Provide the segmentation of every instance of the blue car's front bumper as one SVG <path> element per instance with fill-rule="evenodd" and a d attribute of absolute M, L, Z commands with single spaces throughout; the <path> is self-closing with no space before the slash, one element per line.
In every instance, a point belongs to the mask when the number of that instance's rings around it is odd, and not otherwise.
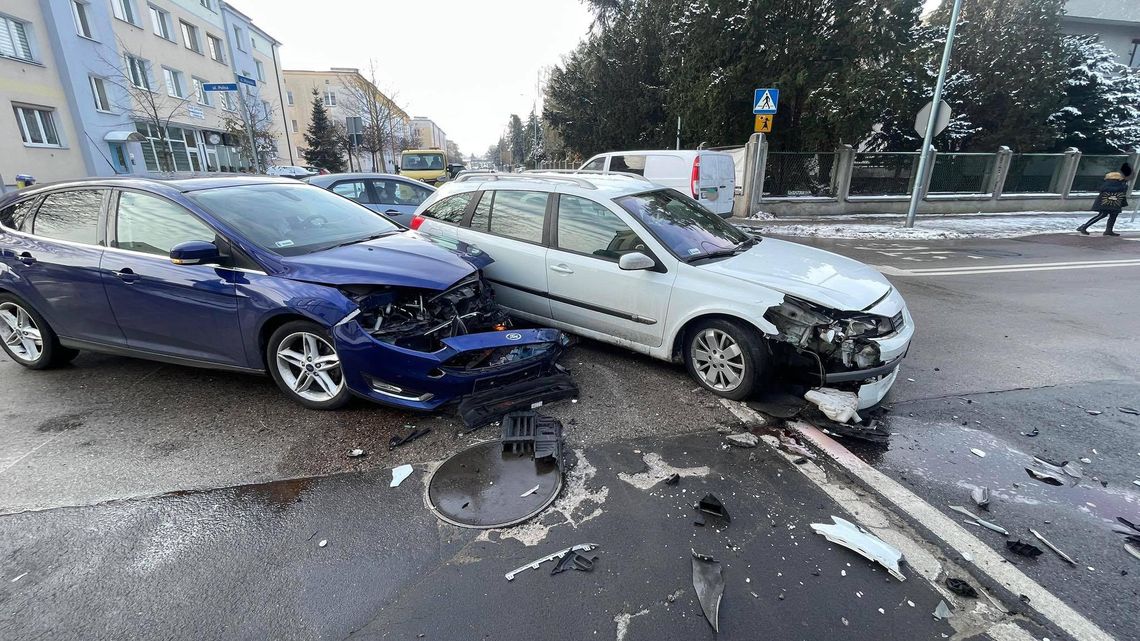
<path fill-rule="evenodd" d="M 432 410 L 459 397 L 490 387 L 507 384 L 550 371 L 563 348 L 563 333 L 554 329 L 517 329 L 476 333 L 443 339 L 443 348 L 433 352 L 422 352 L 401 347 L 380 340 L 367 333 L 359 323 L 351 321 L 336 325 L 332 331 L 347 387 L 356 395 L 378 402 L 416 410 Z"/>

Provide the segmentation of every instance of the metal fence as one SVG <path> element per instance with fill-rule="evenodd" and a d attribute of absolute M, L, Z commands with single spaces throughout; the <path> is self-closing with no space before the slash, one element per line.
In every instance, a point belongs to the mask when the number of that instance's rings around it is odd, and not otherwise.
<path fill-rule="evenodd" d="M 768 155 L 764 189 L 767 196 L 799 196 L 834 197 L 836 193 L 835 172 L 836 153 L 789 152 L 773 152 Z"/>
<path fill-rule="evenodd" d="M 993 180 L 997 164 L 996 154 L 976 153 L 938 153 L 931 172 L 928 194 L 955 194 L 959 193 L 978 194 L 993 191 Z"/>
<path fill-rule="evenodd" d="M 1129 159 L 1127 155 L 1082 155 L 1078 164 L 1076 173 L 1074 177 L 1070 191 L 1083 193 L 1098 192 L 1106 174 L 1113 171 L 1118 171 L 1122 164 Z"/>
<path fill-rule="evenodd" d="M 759 211 L 790 213 L 896 212 L 906 210 L 908 197 L 917 189 L 923 196 L 925 210 L 938 213 L 1023 210 L 1074 211 L 1087 208 L 1090 194 L 1098 191 L 1106 173 L 1118 170 L 1125 161 L 1140 166 L 1140 149 L 1130 154 L 1083 154 L 1073 147 L 1061 153 L 1014 153 L 1004 146 L 993 153 L 935 153 L 925 176 L 918 176 L 919 152 L 861 152 L 846 144 L 831 152 L 793 152 L 769 150 L 765 136 L 755 133 L 744 148 L 731 148 L 738 175 L 737 184 L 740 193 L 734 212 L 746 216 Z"/>
<path fill-rule="evenodd" d="M 849 194 L 853 196 L 894 195 L 905 195 L 911 193 L 913 178 L 917 171 L 919 154 L 915 152 L 888 153 L 884 152 L 862 152 L 854 154 Z"/>
<path fill-rule="evenodd" d="M 1003 194 L 1061 193 L 1061 181 L 1067 154 L 1021 153 L 1011 155 L 1003 187 Z"/>

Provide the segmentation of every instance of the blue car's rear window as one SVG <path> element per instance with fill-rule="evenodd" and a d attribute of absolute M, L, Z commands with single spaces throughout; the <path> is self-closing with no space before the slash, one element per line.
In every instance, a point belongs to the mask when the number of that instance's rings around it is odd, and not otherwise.
<path fill-rule="evenodd" d="M 249 241 L 266 250 L 285 256 L 301 255 L 400 231 L 400 227 L 360 205 L 318 187 L 300 184 L 294 185 L 266 184 L 216 188 L 186 194 L 193 200 L 222 222 L 234 229 Z"/>

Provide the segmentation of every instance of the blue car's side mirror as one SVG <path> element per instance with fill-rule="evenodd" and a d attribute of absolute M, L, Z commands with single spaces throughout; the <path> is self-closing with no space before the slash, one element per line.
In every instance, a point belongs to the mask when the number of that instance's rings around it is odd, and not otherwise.
<path fill-rule="evenodd" d="M 174 246 L 170 251 L 169 257 L 172 263 L 178 265 L 191 265 L 217 263 L 220 259 L 220 253 L 218 248 L 214 243 L 203 241 L 187 241 Z"/>

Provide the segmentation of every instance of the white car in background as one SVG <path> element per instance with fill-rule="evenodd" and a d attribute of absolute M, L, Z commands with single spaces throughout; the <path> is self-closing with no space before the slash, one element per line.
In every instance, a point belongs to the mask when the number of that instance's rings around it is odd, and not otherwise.
<path fill-rule="evenodd" d="M 484 269 L 500 304 L 519 317 L 670 361 L 683 361 L 694 378 L 707 389 L 730 399 L 743 399 L 772 375 L 812 387 L 827 386 L 857 393 L 861 409 L 880 402 L 894 382 L 915 328 L 902 297 L 879 272 L 854 260 L 798 244 L 746 234 L 675 190 L 661 187 L 639 177 L 614 174 L 530 173 L 464 175 L 442 187 L 418 208 L 410 227 L 458 244 L 461 249 L 486 252 L 495 261 Z"/>
<path fill-rule="evenodd" d="M 708 150 L 648 150 L 613 152 L 596 155 L 583 164 L 579 171 L 619 172 L 640 175 L 657 184 L 673 188 L 682 193 L 689 195 L 710 211 L 726 218 L 732 216 L 736 179 L 735 164 L 731 153 Z"/>
<path fill-rule="evenodd" d="M 270 167 L 266 170 L 266 174 L 270 176 L 287 177 L 301 179 L 316 175 L 317 173 L 300 166 L 290 165 L 275 165 Z"/>

